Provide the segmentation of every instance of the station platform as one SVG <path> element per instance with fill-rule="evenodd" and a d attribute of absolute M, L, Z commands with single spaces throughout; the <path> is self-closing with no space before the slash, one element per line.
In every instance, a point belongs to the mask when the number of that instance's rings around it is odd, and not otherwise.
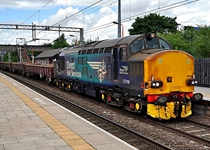
<path fill-rule="evenodd" d="M 206 87 L 202 87 L 196 86 L 194 90 L 195 90 L 195 94 L 197 92 L 198 93 L 202 93 L 203 95 L 203 100 L 208 101 L 210 101 L 210 88 Z"/>
<path fill-rule="evenodd" d="M 46 98 L 16 81 L 0 73 L 0 142 L 0 150 L 69 150 L 108 150 L 112 149 L 117 150 L 134 150 L 137 149 L 114 136 L 101 129 L 70 111 L 56 104 L 50 100 Z"/>

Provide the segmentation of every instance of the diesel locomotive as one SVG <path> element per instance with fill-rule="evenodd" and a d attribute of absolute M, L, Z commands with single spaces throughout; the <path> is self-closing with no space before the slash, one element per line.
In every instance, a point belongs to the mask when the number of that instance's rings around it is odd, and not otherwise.
<path fill-rule="evenodd" d="M 179 117 L 184 118 L 190 116 L 192 113 L 192 101 L 198 102 L 202 100 L 203 96 L 201 93 L 194 93 L 194 87 L 197 82 L 194 73 L 194 58 L 189 54 L 183 51 L 173 49 L 169 42 L 154 33 L 149 33 L 147 34 L 133 35 L 121 38 L 104 40 L 65 48 L 61 50 L 58 57 L 54 60 L 53 65 L 42 65 L 30 63 L 29 64 L 21 63 L 1 63 L 1 68 L 10 70 L 17 71 L 28 76 L 31 74 L 37 74 L 45 78 L 48 82 L 52 82 L 59 87 L 68 90 L 98 98 L 107 104 L 122 107 L 127 110 L 135 113 L 146 114 L 151 117 L 166 120 Z"/>
<path fill-rule="evenodd" d="M 179 117 L 184 118 L 192 114 L 191 105 L 192 107 L 192 100 L 197 102 L 202 100 L 203 96 L 201 93 L 193 93 L 195 84 L 197 83 L 194 73 L 194 58 L 188 53 L 178 50 L 172 50 L 172 46 L 164 39 L 154 33 L 147 33 L 149 34 L 133 35 L 121 38 L 93 42 L 88 44 L 66 48 L 60 54 L 59 58 L 54 63 L 54 79 L 55 84 L 68 90 L 71 90 L 88 95 L 99 98 L 107 104 L 122 107 L 129 111 L 137 113 L 145 113 L 151 117 L 166 120 Z"/>

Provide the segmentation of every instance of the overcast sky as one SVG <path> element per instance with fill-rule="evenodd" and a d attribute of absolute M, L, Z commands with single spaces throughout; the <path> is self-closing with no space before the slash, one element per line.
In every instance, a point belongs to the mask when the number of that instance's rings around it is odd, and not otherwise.
<path fill-rule="evenodd" d="M 118 21 L 118 0 L 33 0 L 1 0 L 0 11 L 0 24 L 17 24 L 32 25 L 32 23 L 38 25 L 45 25 L 49 26 L 53 25 L 65 27 L 76 27 L 84 29 L 84 36 L 85 40 L 92 39 L 90 40 L 100 39 L 117 38 L 117 25 L 112 23 L 114 21 Z M 191 25 L 195 26 L 200 25 L 210 25 L 210 0 L 147 0 L 149 1 L 141 0 L 121 0 L 121 18 L 124 29 L 125 36 L 128 36 L 128 31 L 137 16 L 142 17 L 149 14 L 150 12 L 171 17 L 177 17 L 176 21 L 182 25 Z M 43 39 L 35 42 L 29 42 L 32 38 L 32 31 L 14 30 L 6 30 L 0 29 L 0 44 L 14 44 L 24 42 L 19 38 L 24 38 L 26 42 L 30 45 L 49 43 L 56 39 L 59 35 L 58 32 L 46 31 L 36 31 L 36 38 Z M 64 32 L 66 39 L 70 45 L 75 38 L 68 35 L 73 34 L 79 38 L 79 34 L 77 33 Z"/>

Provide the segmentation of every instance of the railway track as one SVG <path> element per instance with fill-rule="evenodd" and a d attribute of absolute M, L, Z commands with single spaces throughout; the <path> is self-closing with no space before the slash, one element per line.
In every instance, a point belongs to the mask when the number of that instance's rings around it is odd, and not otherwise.
<path fill-rule="evenodd" d="M 210 127 L 201 123 L 185 120 L 177 121 L 179 120 L 171 121 L 163 121 L 159 122 L 156 120 L 148 119 L 135 114 L 131 113 L 130 112 L 128 116 L 130 120 L 138 120 L 142 123 L 147 124 L 147 126 L 153 126 L 152 129 L 157 129 L 155 132 L 151 130 L 152 134 L 156 132 L 157 136 L 149 136 L 143 132 L 136 130 L 134 126 L 123 124 L 123 126 L 119 123 L 114 122 L 104 117 L 93 112 L 88 108 L 88 110 L 74 103 L 68 102 L 68 100 L 61 100 L 64 99 L 55 95 L 52 96 L 53 93 L 43 91 L 43 86 L 42 89 L 38 88 L 39 89 L 33 89 L 45 96 L 55 100 L 55 102 L 63 106 L 72 111 L 101 128 L 118 137 L 124 141 L 132 145 L 138 149 L 179 149 L 183 147 L 187 148 L 195 146 L 195 144 L 200 145 L 198 149 L 210 149 Z M 32 80 L 26 81 L 24 77 L 23 80 L 29 85 L 25 85 L 33 88 L 33 84 L 32 86 L 29 82 Z M 117 108 L 113 109 L 119 114 L 123 115 L 124 113 Z M 13 74 L 9 74 L 10 76 L 19 78 L 19 77 Z M 185 142 L 187 147 L 183 143 L 183 138 Z M 174 138 L 174 133 L 176 136 L 176 141 Z M 183 146 L 179 146 L 181 141 Z M 163 134 L 160 137 L 159 134 Z M 22 76 L 20 78 L 22 81 Z M 97 105 L 96 103 L 92 105 Z M 200 131 L 200 136 L 198 135 Z M 162 146 L 157 146 L 160 144 Z M 128 112 L 125 113 L 128 114 Z M 18 80 L 20 79 L 15 79 Z"/>
<path fill-rule="evenodd" d="M 186 119 L 184 119 L 182 120 L 177 123 L 175 123 L 171 124 L 171 123 L 166 126 L 168 126 L 173 128 L 179 132 L 179 134 L 182 134 L 187 136 L 195 141 L 199 141 L 209 146 L 210 146 L 210 126 L 205 124 L 204 124 L 194 121 Z"/>
<path fill-rule="evenodd" d="M 138 149 L 165 149 L 169 150 L 174 148 L 172 148 L 166 145 L 160 143 L 155 140 L 154 140 L 128 128 L 110 120 L 89 110 L 78 105 L 74 103 L 56 95 L 35 85 L 33 85 L 15 76 L 9 76 L 11 75 L 4 72 L 3 73 L 25 85 L 30 88 L 50 99 L 55 102 L 73 112 L 84 118 L 89 121 L 113 135 L 117 137 L 135 147 Z"/>
<path fill-rule="evenodd" d="M 176 134 L 187 138 L 193 140 L 190 142 L 194 143 L 195 142 L 199 142 L 203 144 L 209 148 L 210 150 L 210 126 L 201 123 L 186 119 L 184 119 L 180 121 L 164 122 L 157 122 L 157 120 L 154 120 L 156 121 L 150 119 L 142 118 L 142 122 L 143 121 L 150 124 L 156 126 L 160 126 L 157 128 L 160 128 Z"/>

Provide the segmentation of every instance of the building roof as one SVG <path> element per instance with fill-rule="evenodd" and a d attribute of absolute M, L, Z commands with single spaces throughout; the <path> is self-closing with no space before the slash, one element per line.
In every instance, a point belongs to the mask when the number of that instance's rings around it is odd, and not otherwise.
<path fill-rule="evenodd" d="M 60 47 L 59 49 L 55 49 L 44 51 L 40 54 L 35 57 L 35 59 L 42 58 L 49 58 L 54 57 L 57 53 L 58 55 L 61 49 Z"/>

